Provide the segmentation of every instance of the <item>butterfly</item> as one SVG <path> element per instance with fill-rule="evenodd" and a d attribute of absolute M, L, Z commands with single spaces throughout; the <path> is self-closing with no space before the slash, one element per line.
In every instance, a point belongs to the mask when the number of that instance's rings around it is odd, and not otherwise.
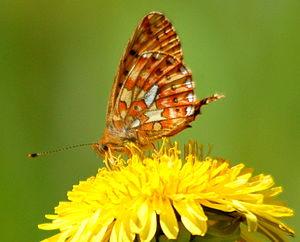
<path fill-rule="evenodd" d="M 100 155 L 104 155 L 107 151 L 116 152 L 126 152 L 126 143 L 131 142 L 142 148 L 150 147 L 157 140 L 163 137 L 170 137 L 189 127 L 191 122 L 195 120 L 196 116 L 200 114 L 200 110 L 202 106 L 217 100 L 223 97 L 223 95 L 215 94 L 198 101 L 194 92 L 195 84 L 193 80 L 191 71 L 187 68 L 183 62 L 183 55 L 180 41 L 176 32 L 170 21 L 161 13 L 157 12 L 151 12 L 145 16 L 135 30 L 133 35 L 129 41 L 120 62 L 109 99 L 106 116 L 106 124 L 104 132 L 102 136 L 97 143 L 92 144 L 92 148 Z"/>

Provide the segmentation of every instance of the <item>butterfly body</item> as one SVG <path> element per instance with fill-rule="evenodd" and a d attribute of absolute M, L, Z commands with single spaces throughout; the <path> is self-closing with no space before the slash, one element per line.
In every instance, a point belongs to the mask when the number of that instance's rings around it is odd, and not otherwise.
<path fill-rule="evenodd" d="M 194 90 L 195 85 L 193 81 L 191 72 L 185 65 L 182 60 L 183 58 L 180 41 L 171 23 L 163 14 L 154 12 L 145 16 L 135 31 L 121 59 L 118 70 L 112 89 L 107 111 L 106 127 L 102 136 L 98 143 L 94 144 L 93 148 L 98 154 L 102 155 L 109 150 L 113 152 L 126 152 L 125 143 L 132 142 L 142 148 L 151 146 L 154 141 L 162 137 L 172 136 L 190 126 L 190 124 L 200 112 L 201 106 L 218 99 L 224 96 L 216 94 L 202 100 L 198 100 L 195 95 Z"/>

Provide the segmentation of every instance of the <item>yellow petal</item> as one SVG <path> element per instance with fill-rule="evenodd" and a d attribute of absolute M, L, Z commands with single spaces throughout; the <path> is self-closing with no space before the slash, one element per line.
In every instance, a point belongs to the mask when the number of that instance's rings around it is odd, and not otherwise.
<path fill-rule="evenodd" d="M 119 242 L 117 241 L 124 242 L 129 242 L 133 241 L 134 237 L 134 234 L 127 231 L 127 225 L 124 224 L 124 222 L 125 218 L 121 218 L 117 220 L 116 221 L 113 227 L 110 238 L 110 241 L 115 242 Z"/>
<path fill-rule="evenodd" d="M 141 230 L 144 226 L 145 227 L 146 222 L 147 222 L 145 218 L 147 218 L 149 212 L 149 208 L 148 203 L 146 200 L 142 202 L 139 207 L 137 211 L 137 218 L 138 222 L 137 227 L 139 227 Z"/>
<path fill-rule="evenodd" d="M 171 205 L 169 200 L 164 200 L 163 203 L 161 210 L 160 217 L 160 225 L 162 229 L 162 230 L 169 240 L 170 239 L 176 239 L 179 231 L 177 220 L 173 209 Z"/>
<path fill-rule="evenodd" d="M 249 232 L 253 232 L 257 230 L 257 217 L 250 211 L 240 202 L 236 200 L 233 200 L 232 202 L 236 209 L 240 212 L 245 216 L 247 221 L 248 229 Z"/>
<path fill-rule="evenodd" d="M 227 204 L 216 203 L 212 201 L 205 200 L 201 200 L 200 202 L 202 206 L 203 205 L 210 208 L 216 209 L 222 211 L 229 212 L 233 212 L 234 210 L 234 209 L 231 205 Z"/>
<path fill-rule="evenodd" d="M 86 219 L 82 221 L 77 230 L 71 241 L 72 242 L 76 241 L 80 241 L 80 237 L 81 237 L 84 230 L 88 223 L 88 219 Z"/>
<path fill-rule="evenodd" d="M 141 241 L 147 241 L 147 242 L 151 240 L 154 236 L 156 232 L 157 223 L 156 219 L 156 215 L 155 211 L 151 210 L 153 211 L 149 211 L 146 217 L 144 218 L 146 221 L 145 225 L 140 232 L 140 237 Z"/>
<path fill-rule="evenodd" d="M 292 209 L 283 206 L 273 205 L 265 204 L 267 205 L 262 204 L 256 205 L 249 204 L 248 207 L 250 207 L 255 211 L 259 212 L 259 214 L 268 214 L 274 217 L 282 217 L 293 216 L 294 213 Z"/>
<path fill-rule="evenodd" d="M 268 190 L 264 191 L 262 191 L 262 195 L 263 193 L 265 197 L 271 197 L 275 196 L 279 194 L 283 191 L 282 187 L 278 186 L 280 187 L 274 187 Z"/>
<path fill-rule="evenodd" d="M 112 218 L 109 218 L 102 222 L 100 229 L 93 237 L 92 240 L 92 242 L 102 241 L 108 229 L 108 228 L 112 223 L 114 219 L 114 218 L 110 217 Z"/>
<path fill-rule="evenodd" d="M 113 226 L 110 237 L 110 242 L 117 242 L 121 240 L 119 240 L 120 236 L 119 238 L 120 234 L 120 221 L 116 220 Z"/>
<path fill-rule="evenodd" d="M 207 219 L 206 215 L 205 215 L 201 206 L 193 201 L 182 201 L 178 202 L 173 202 L 173 204 L 175 208 L 181 216 L 181 218 L 182 222 L 187 229 L 188 230 L 194 235 L 199 235 L 204 236 L 207 230 L 207 222 L 206 224 Z"/>
<path fill-rule="evenodd" d="M 211 169 L 211 178 L 215 177 L 216 176 L 229 166 L 230 165 L 226 162 L 222 162 L 224 163 L 221 163 L 217 165 L 216 166 L 214 169 Z M 213 161 L 217 164 L 218 162 L 215 160 Z"/>
<path fill-rule="evenodd" d="M 130 220 L 128 218 L 132 215 L 128 214 L 126 215 L 122 218 L 122 226 L 121 226 L 123 230 L 123 234 L 125 235 L 125 240 L 123 241 L 134 241 L 135 235 L 135 234 L 131 229 L 130 224 Z"/>
<path fill-rule="evenodd" d="M 144 206 L 147 206 L 147 203 L 146 203 L 144 198 L 140 197 L 140 198 L 135 201 L 135 202 L 131 204 L 132 208 L 130 217 L 126 219 L 128 219 L 128 226 L 129 226 L 131 231 L 134 233 L 138 234 L 144 225 L 145 221 L 143 216 L 145 216 L 146 212 L 147 211 L 143 211 L 148 209 L 148 208 Z"/>

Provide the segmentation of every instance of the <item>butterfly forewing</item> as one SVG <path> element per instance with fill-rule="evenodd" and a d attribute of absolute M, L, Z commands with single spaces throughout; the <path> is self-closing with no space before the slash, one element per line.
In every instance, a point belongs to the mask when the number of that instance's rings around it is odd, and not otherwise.
<path fill-rule="evenodd" d="M 116 102 L 117 97 L 128 75 L 131 70 L 136 64 L 141 54 L 148 51 L 159 51 L 170 54 L 178 59 L 183 59 L 182 52 L 180 42 L 175 30 L 169 20 L 162 14 L 157 12 L 153 12 L 145 16 L 134 32 L 133 36 L 129 41 L 122 58 L 121 58 L 118 70 L 115 79 L 112 90 L 107 112 L 107 123 L 111 122 L 112 116 L 112 111 L 113 107 Z"/>

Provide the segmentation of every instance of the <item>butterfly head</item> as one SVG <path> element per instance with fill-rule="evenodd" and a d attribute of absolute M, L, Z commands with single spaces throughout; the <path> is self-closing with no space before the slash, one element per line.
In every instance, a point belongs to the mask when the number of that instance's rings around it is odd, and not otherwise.
<path fill-rule="evenodd" d="M 102 156 L 106 155 L 104 154 L 109 151 L 109 147 L 107 145 L 98 143 L 96 143 L 92 145 L 92 149 L 99 155 Z"/>
<path fill-rule="evenodd" d="M 124 144 L 125 143 L 124 139 L 122 139 L 120 134 L 115 134 L 111 132 L 112 131 L 106 129 L 101 139 L 96 143 L 92 145 L 92 147 L 97 154 L 101 156 L 104 156 L 106 152 L 117 153 L 121 153 L 125 152 L 126 154 L 126 148 Z"/>

